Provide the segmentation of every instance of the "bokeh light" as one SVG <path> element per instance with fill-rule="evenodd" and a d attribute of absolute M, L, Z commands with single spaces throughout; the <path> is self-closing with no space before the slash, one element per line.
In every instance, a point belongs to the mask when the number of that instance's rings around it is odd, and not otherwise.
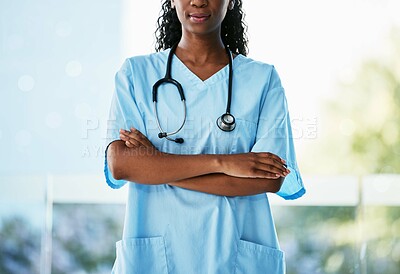
<path fill-rule="evenodd" d="M 34 88 L 35 84 L 35 82 L 34 78 L 30 75 L 22 75 L 18 80 L 18 88 L 22 91 L 26 91 L 24 92 L 30 91 Z"/>

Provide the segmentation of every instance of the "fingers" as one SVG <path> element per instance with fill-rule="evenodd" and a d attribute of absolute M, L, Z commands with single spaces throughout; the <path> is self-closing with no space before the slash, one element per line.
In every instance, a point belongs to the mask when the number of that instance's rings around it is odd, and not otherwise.
<path fill-rule="evenodd" d="M 122 134 L 120 134 L 120 139 L 126 142 L 124 143 L 129 147 L 137 147 L 141 146 L 141 143 L 137 140 L 126 135 Z"/>
<path fill-rule="evenodd" d="M 135 146 L 130 143 L 129 141 L 125 141 L 125 145 L 130 148 L 134 148 Z"/>
<path fill-rule="evenodd" d="M 136 147 L 138 147 L 142 146 L 142 145 L 138 137 L 134 134 L 133 134 L 129 131 L 128 131 L 121 129 L 120 132 L 120 139 L 124 141 L 126 146 L 131 148 Z"/>
<path fill-rule="evenodd" d="M 149 141 L 147 137 L 138 130 L 132 127 L 131 128 L 131 134 L 133 134 L 137 136 L 138 137 L 138 141 L 144 145 L 145 146 L 153 146 L 153 144 Z"/>
<path fill-rule="evenodd" d="M 131 131 L 129 131 L 122 129 L 120 131 L 120 139 L 123 140 L 128 147 L 138 147 L 142 146 L 147 147 L 151 147 L 153 146 L 151 142 L 147 139 L 147 137 L 143 135 L 140 131 L 132 127 L 131 126 Z"/>
<path fill-rule="evenodd" d="M 271 173 L 277 176 L 278 177 L 286 177 L 290 172 L 290 170 L 280 165 L 261 164 L 260 164 L 256 167 L 260 170 L 265 173 L 266 172 L 269 177 Z"/>
<path fill-rule="evenodd" d="M 280 163 L 281 164 L 286 164 L 286 161 L 278 156 L 272 153 L 268 152 L 263 152 L 259 153 L 255 153 L 267 159 L 272 159 Z"/>
<path fill-rule="evenodd" d="M 259 158 L 260 156 L 260 162 L 258 168 L 269 173 L 272 173 L 283 177 L 287 176 L 290 172 L 291 171 L 287 168 L 286 161 L 282 159 L 276 155 L 271 153 L 256 153 Z"/>
<path fill-rule="evenodd" d="M 259 178 L 274 179 L 278 179 L 280 177 L 285 177 L 278 174 L 264 171 L 260 170 L 258 170 L 257 173 L 258 174 L 254 177 Z"/>

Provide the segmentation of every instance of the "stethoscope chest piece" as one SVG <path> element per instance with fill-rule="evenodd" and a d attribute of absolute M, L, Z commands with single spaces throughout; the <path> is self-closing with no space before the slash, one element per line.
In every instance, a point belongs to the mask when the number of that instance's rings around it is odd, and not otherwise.
<path fill-rule="evenodd" d="M 183 89 L 180 83 L 171 77 L 171 68 L 172 58 L 178 44 L 175 44 L 171 49 L 169 55 L 168 54 L 167 67 L 165 77 L 157 81 L 153 86 L 153 105 L 156 121 L 160 132 L 158 135 L 159 138 L 165 138 L 176 143 L 181 144 L 184 142 L 184 138 L 171 138 L 170 136 L 177 134 L 183 127 L 185 123 L 186 119 L 186 104 Z M 180 127 L 176 130 L 172 132 L 165 132 L 162 127 L 159 120 L 157 108 L 157 101 L 158 87 L 164 84 L 170 84 L 174 85 L 177 89 L 180 95 L 182 103 L 184 115 L 183 116 L 183 120 Z M 227 105 L 226 112 L 222 116 L 217 119 L 217 126 L 223 131 L 228 132 L 234 130 L 236 125 L 234 116 L 230 112 L 231 101 L 232 93 L 232 80 L 233 76 L 232 61 L 232 55 L 228 47 L 225 47 L 229 60 L 229 68 L 228 91 Z"/>
<path fill-rule="evenodd" d="M 234 116 L 229 113 L 225 113 L 217 119 L 217 125 L 221 130 L 229 132 L 230 131 L 234 130 L 236 125 Z"/>

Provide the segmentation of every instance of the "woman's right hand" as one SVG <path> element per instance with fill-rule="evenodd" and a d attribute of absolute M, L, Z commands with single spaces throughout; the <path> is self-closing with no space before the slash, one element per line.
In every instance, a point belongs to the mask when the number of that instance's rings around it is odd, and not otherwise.
<path fill-rule="evenodd" d="M 126 146 L 130 148 L 137 148 L 141 147 L 148 148 L 155 148 L 153 144 L 151 143 L 147 137 L 138 130 L 132 127 L 131 127 L 130 131 L 122 129 L 120 129 L 120 139 L 124 141 Z"/>
<path fill-rule="evenodd" d="M 287 176 L 290 172 L 290 170 L 286 168 L 285 161 L 276 155 L 268 152 L 251 152 L 247 153 L 239 154 L 221 155 L 222 172 L 228 175 L 236 177 L 253 178 L 263 178 L 274 179 Z"/>

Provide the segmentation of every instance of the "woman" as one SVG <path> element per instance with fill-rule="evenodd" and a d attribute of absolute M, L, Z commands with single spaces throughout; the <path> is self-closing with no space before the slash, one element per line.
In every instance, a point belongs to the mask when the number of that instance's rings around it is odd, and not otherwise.
<path fill-rule="evenodd" d="M 274 192 L 286 199 L 296 199 L 305 193 L 296 162 L 286 101 L 279 77 L 273 66 L 247 58 L 241 0 L 164 0 L 163 13 L 159 20 L 157 53 L 127 59 L 116 76 L 116 87 L 110 113 L 109 138 L 111 142 L 106 150 L 105 174 L 108 184 L 115 189 L 130 181 L 123 240 L 117 243 L 117 258 L 113 269 L 113 273 L 284 273 L 284 256 L 279 247 L 266 192 Z M 152 97 L 153 84 L 163 78 L 169 64 L 171 77 L 181 84 L 186 100 L 182 102 L 176 87 L 171 84 L 161 84 L 156 88 L 155 104 Z M 226 124 L 220 123 L 227 103 Z M 167 134 L 182 127 L 181 131 L 171 135 Z"/>

